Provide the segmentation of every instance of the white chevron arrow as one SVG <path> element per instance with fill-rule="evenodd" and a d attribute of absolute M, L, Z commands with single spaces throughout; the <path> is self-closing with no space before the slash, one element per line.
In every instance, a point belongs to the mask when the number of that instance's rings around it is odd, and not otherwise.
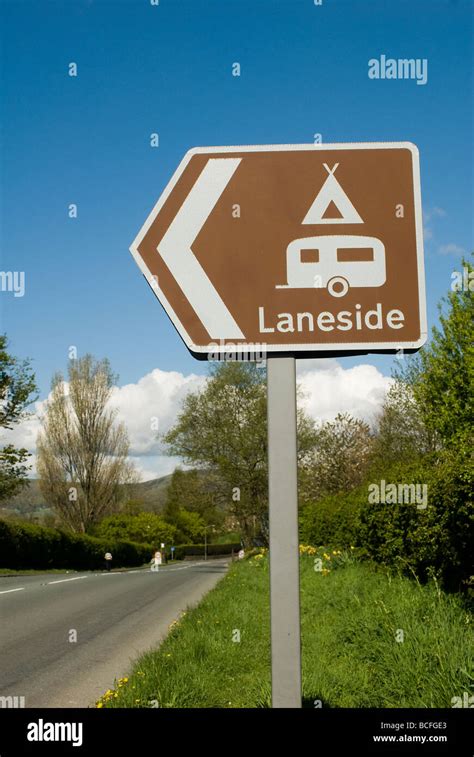
<path fill-rule="evenodd" d="M 208 161 L 159 244 L 157 250 L 212 339 L 244 339 L 244 335 L 192 251 L 192 246 L 195 240 L 240 163 L 242 158 L 213 158 Z"/>

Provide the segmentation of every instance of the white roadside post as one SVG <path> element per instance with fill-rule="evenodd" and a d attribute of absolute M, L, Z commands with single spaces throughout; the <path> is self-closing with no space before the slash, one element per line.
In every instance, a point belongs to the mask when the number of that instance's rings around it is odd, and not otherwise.
<path fill-rule="evenodd" d="M 300 632 L 299 557 L 297 487 L 297 438 L 295 357 L 267 357 L 268 472 L 269 476 L 270 589 L 271 624 L 272 688 L 272 708 L 301 708 L 301 655 Z"/>

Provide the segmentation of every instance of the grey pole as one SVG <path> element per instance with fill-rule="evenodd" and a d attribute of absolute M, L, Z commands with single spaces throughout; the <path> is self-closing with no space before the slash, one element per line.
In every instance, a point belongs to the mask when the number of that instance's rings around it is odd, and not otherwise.
<path fill-rule="evenodd" d="M 299 549 L 297 509 L 297 450 L 295 357 L 267 357 L 268 466 L 269 472 L 270 586 L 272 669 L 272 708 L 301 708 L 300 598 L 299 593 Z"/>

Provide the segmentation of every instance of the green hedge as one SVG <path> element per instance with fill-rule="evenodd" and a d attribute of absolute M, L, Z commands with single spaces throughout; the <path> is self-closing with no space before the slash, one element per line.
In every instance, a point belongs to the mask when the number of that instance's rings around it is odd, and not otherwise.
<path fill-rule="evenodd" d="M 471 450 L 464 448 L 453 451 L 445 451 L 408 464 L 398 464 L 381 474 L 379 470 L 367 483 L 348 494 L 333 495 L 302 508 L 299 520 L 301 543 L 345 547 L 352 545 L 361 548 L 361 554 L 382 564 L 398 567 L 409 573 L 414 572 L 423 581 L 433 573 L 442 581 L 446 589 L 458 590 L 474 573 L 473 557 L 474 549 L 473 463 Z M 394 484 L 427 484 L 428 502 L 426 509 L 417 508 L 416 504 L 396 504 L 369 502 L 369 483 L 380 483 L 381 479 Z"/>
<path fill-rule="evenodd" d="M 365 504 L 361 512 L 361 528 L 359 540 L 366 549 L 369 556 L 385 565 L 395 564 L 409 571 L 413 570 L 423 580 L 433 573 L 441 579 L 445 588 L 457 591 L 474 573 L 474 508 L 473 499 L 474 483 L 472 453 L 469 449 L 461 448 L 455 451 L 445 451 L 432 459 L 427 458 L 422 466 L 408 468 L 403 476 L 399 475 L 398 481 L 402 483 L 420 482 L 426 483 L 428 491 L 428 503 L 425 510 L 410 504 Z"/>
<path fill-rule="evenodd" d="M 314 504 L 304 506 L 300 512 L 299 523 L 300 543 L 317 546 L 323 545 L 328 546 L 349 547 L 358 543 L 360 536 L 360 513 L 367 495 L 367 488 L 358 490 L 349 494 L 328 496 Z"/>
<path fill-rule="evenodd" d="M 174 552 L 174 559 L 181 560 L 186 557 L 199 556 L 204 556 L 205 552 L 205 545 L 201 544 L 197 545 L 188 544 L 188 545 L 177 545 Z M 225 544 L 207 544 L 207 556 L 223 556 L 238 552 L 241 548 L 241 543 L 229 543 Z M 171 557 L 171 552 L 166 548 L 166 554 L 168 561 Z"/>
<path fill-rule="evenodd" d="M 138 566 L 151 560 L 152 546 L 117 540 L 105 540 L 83 535 L 78 535 L 55 529 L 45 528 L 37 525 L 12 523 L 0 519 L 0 567 L 14 569 L 60 569 L 64 568 L 82 570 L 98 569 L 104 567 L 104 555 L 108 550 L 113 554 L 113 567 Z"/>

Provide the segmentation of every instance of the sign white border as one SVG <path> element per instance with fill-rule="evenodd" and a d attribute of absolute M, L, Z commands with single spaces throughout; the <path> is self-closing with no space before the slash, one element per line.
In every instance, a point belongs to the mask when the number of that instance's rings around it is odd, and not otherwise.
<path fill-rule="evenodd" d="M 234 352 L 240 353 L 257 348 L 269 353 L 291 354 L 300 353 L 341 353 L 363 351 L 383 351 L 418 350 L 427 340 L 427 326 L 423 237 L 419 152 L 417 146 L 410 142 L 377 142 L 373 143 L 296 144 L 195 147 L 187 151 L 129 249 L 138 266 L 150 285 L 186 345 L 191 352 L 203 357 L 210 353 L 214 355 L 228 355 Z M 139 253 L 138 247 L 194 155 L 210 153 L 234 153 L 286 151 L 352 150 L 357 149 L 408 149 L 412 156 L 417 261 L 420 339 L 409 342 L 355 342 L 345 343 L 335 342 L 295 344 L 267 344 L 263 340 L 257 344 L 243 341 L 233 344 L 218 344 L 218 340 L 210 339 L 208 345 L 195 345 Z"/>

